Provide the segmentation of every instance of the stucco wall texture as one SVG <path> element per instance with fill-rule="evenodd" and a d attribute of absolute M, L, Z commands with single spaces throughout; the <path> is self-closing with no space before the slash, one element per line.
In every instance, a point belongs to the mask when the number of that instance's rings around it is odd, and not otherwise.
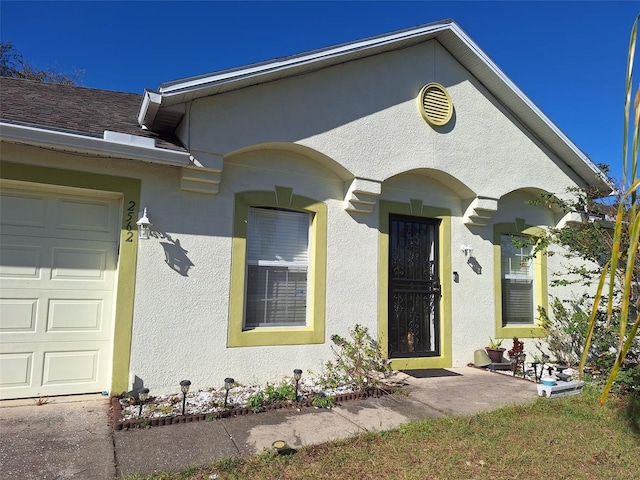
<path fill-rule="evenodd" d="M 129 377 L 136 376 L 155 393 L 177 392 L 181 379 L 190 379 L 194 389 L 221 386 L 228 375 L 245 384 L 279 380 L 296 368 L 320 372 L 324 362 L 332 358 L 330 334 L 346 335 L 356 322 L 368 327 L 375 338 L 378 332 L 379 199 L 408 204 L 412 200 L 451 211 L 451 256 L 439 260 L 448 263 L 459 279 L 451 284 L 451 345 L 443 346 L 451 352 L 451 366 L 461 366 L 473 361 L 473 350 L 484 347 L 495 334 L 495 305 L 493 225 L 522 219 L 534 226 L 555 225 L 561 217 L 549 209 L 524 204 L 542 191 L 564 193 L 567 187 L 581 184 L 577 176 L 539 142 L 465 69 L 436 41 L 339 65 L 303 75 L 193 101 L 180 129 L 188 150 L 224 159 L 219 191 L 215 196 L 180 190 L 180 168 L 111 159 L 86 159 L 39 150 L 17 153 L 18 146 L 5 149 L 3 157 L 19 156 L 22 162 L 129 177 L 141 179 L 140 207 L 147 207 L 155 236 L 139 243 Z M 291 346 L 227 347 L 234 208 L 234 194 L 245 191 L 274 191 L 275 186 L 293 188 L 293 193 L 324 202 L 328 208 L 325 343 Z M 450 123 L 437 129 L 428 125 L 419 113 L 416 98 L 423 85 L 437 81 L 449 91 L 456 112 Z M 354 177 L 380 182 L 382 188 L 371 213 L 350 213 L 344 209 L 347 190 Z M 466 226 L 462 219 L 471 201 L 478 196 L 499 200 L 497 210 L 486 226 Z M 482 271 L 473 271 L 460 247 L 464 244 L 471 246 Z M 175 271 L 176 254 L 188 270 Z M 524 338 L 526 349 L 533 349 L 533 340 Z M 550 269 L 559 260 L 549 259 Z"/>
<path fill-rule="evenodd" d="M 197 388 L 219 385 L 227 375 L 243 383 L 277 381 L 297 368 L 319 372 L 324 361 L 332 357 L 328 336 L 335 333 L 344 335 L 358 322 L 378 334 L 378 207 L 367 215 L 344 211 L 345 192 L 354 176 L 382 183 L 380 199 L 409 203 L 412 198 L 427 206 L 449 208 L 452 215 L 451 258 L 443 258 L 460 279 L 452 284 L 452 345 L 452 367 L 472 362 L 474 349 L 485 347 L 489 336 L 495 336 L 495 292 L 493 265 L 493 224 L 524 219 L 528 225 L 556 225 L 558 216 L 546 208 L 524 205 L 540 191 L 562 192 L 578 180 L 556 157 L 535 141 L 524 127 L 435 40 L 426 44 L 359 60 L 304 75 L 193 101 L 182 128 L 188 149 L 223 158 L 222 180 L 216 197 L 179 192 L 175 176 L 169 175 L 143 181 L 143 204 L 153 209 L 155 228 L 166 232 L 186 250 L 193 265 L 186 276 L 178 275 L 164 264 L 163 240 L 151 240 L 140 244 L 132 351 L 131 372 L 158 389 L 174 390 L 180 378 L 189 378 Z M 227 348 L 232 225 L 235 193 L 252 190 L 273 191 L 276 186 L 291 187 L 294 193 L 322 201 L 328 205 L 328 227 L 325 344 Z M 449 125 L 435 130 L 419 115 L 416 97 L 422 86 L 435 81 L 446 87 L 454 103 L 455 115 Z M 500 199 L 497 212 L 486 227 L 467 227 L 462 221 L 466 209 L 476 195 Z M 471 245 L 482 272 L 478 273 L 468 265 L 460 245 Z"/>

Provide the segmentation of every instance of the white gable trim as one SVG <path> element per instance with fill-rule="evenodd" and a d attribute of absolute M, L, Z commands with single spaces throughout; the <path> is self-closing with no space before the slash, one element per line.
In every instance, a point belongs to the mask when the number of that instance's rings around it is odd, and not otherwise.
<path fill-rule="evenodd" d="M 173 82 L 167 82 L 159 86 L 159 92 L 163 98 L 199 91 L 204 88 L 216 85 L 227 84 L 241 79 L 252 78 L 258 79 L 265 74 L 284 70 L 290 72 L 287 76 L 297 73 L 289 70 L 300 66 L 309 71 L 316 70 L 319 62 L 330 60 L 332 65 L 345 61 L 368 56 L 373 53 L 368 50 L 382 48 L 386 50 L 393 50 L 422 42 L 449 28 L 449 24 L 431 24 L 427 26 L 411 30 L 398 32 L 380 37 L 375 37 L 307 53 L 243 67 L 238 69 L 228 70 L 213 74 L 187 78 Z M 202 92 L 196 96 L 207 96 L 206 92 Z M 399 42 L 407 42 L 407 45 L 398 45 Z"/>
<path fill-rule="evenodd" d="M 404 48 L 434 39 L 438 41 L 496 97 L 540 142 L 548 147 L 583 179 L 586 185 L 596 186 L 605 193 L 614 189 L 604 174 L 498 67 L 453 20 L 444 20 L 439 22 L 323 49 L 234 69 L 164 83 L 160 85 L 158 92 L 146 91 L 139 115 L 140 124 L 152 130 L 157 115 L 165 108 L 209 96 L 329 67 L 333 65 L 385 52 Z"/>

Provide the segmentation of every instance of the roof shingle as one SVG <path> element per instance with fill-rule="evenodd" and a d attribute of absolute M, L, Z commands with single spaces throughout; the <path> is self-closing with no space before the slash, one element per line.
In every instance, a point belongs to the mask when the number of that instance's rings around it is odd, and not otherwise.
<path fill-rule="evenodd" d="M 29 80 L 0 77 L 0 119 L 6 122 L 88 136 L 102 138 L 105 130 L 156 139 L 156 147 L 181 151 L 186 150 L 176 136 L 161 135 L 141 128 L 136 122 L 143 95 L 40 82 Z"/>

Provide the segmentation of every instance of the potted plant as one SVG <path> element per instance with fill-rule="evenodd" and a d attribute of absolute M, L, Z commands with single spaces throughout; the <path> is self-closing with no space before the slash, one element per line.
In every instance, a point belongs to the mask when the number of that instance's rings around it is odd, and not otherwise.
<path fill-rule="evenodd" d="M 503 353 L 506 349 L 501 347 L 503 340 L 501 339 L 494 339 L 490 338 L 489 346 L 485 347 L 485 349 L 492 363 L 502 363 Z"/>

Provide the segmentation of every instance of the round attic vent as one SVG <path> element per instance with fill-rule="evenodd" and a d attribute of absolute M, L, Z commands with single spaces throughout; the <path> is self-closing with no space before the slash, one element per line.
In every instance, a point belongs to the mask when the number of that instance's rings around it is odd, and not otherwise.
<path fill-rule="evenodd" d="M 418 97 L 420 111 L 423 117 L 429 124 L 437 126 L 442 126 L 449 122 L 453 113 L 453 105 L 450 97 L 444 87 L 436 83 L 429 83 L 422 88 Z"/>

